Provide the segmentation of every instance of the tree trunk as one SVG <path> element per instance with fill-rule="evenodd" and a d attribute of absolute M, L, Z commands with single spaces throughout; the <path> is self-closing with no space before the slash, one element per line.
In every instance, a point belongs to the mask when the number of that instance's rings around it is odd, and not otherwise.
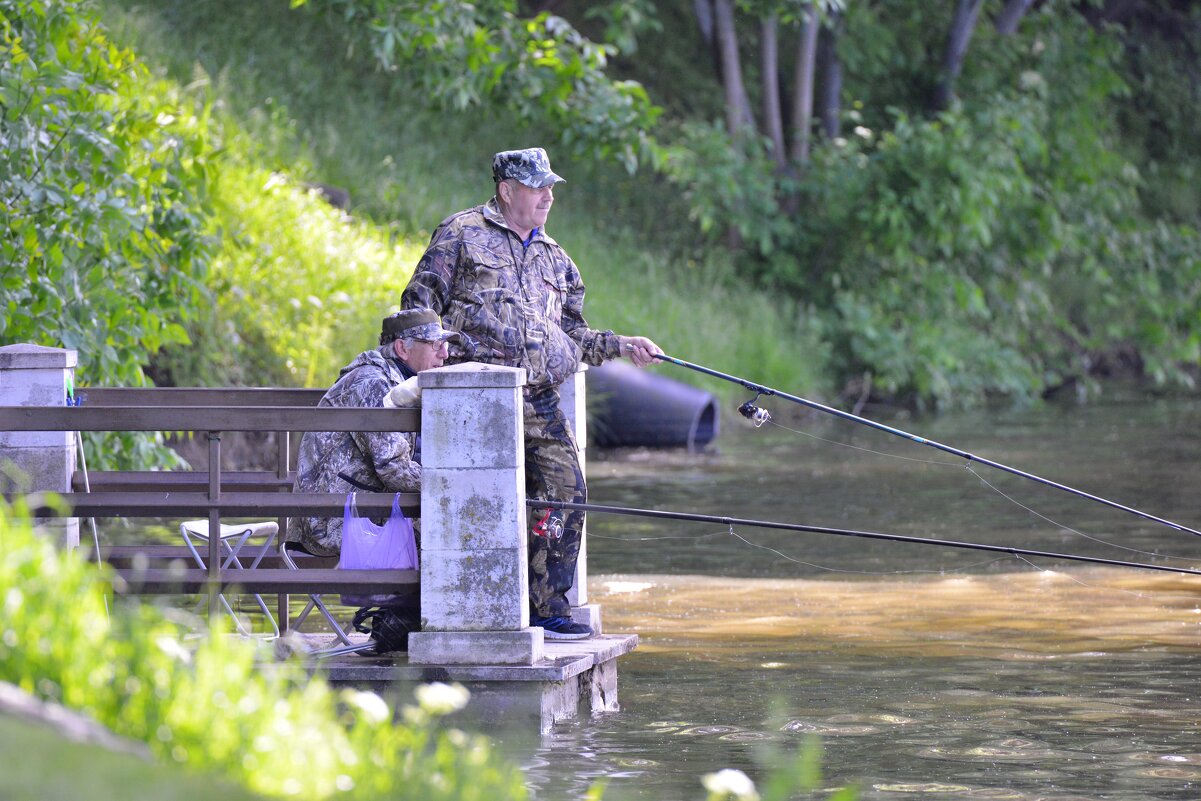
<path fill-rule="evenodd" d="M 1081 4 L 1081 11 L 1084 15 L 1093 25 L 1098 26 L 1104 22 L 1126 24 L 1132 14 L 1140 4 L 1138 0 L 1106 0 L 1101 8 L 1090 4 Z"/>
<path fill-rule="evenodd" d="M 693 7 L 699 31 L 710 56 L 715 75 L 720 79 L 722 74 L 721 57 L 716 37 L 713 4 L 715 0 L 694 0 Z"/>
<path fill-rule="evenodd" d="M 946 109 L 954 98 L 954 87 L 962 66 L 975 26 L 983 0 L 958 0 L 956 12 L 947 41 L 940 79 L 931 102 L 932 110 L 937 112 Z"/>
<path fill-rule="evenodd" d="M 694 0 L 693 7 L 699 30 L 705 43 L 712 48 L 715 44 L 713 0 Z"/>
<path fill-rule="evenodd" d="M 1015 33 L 1022 18 L 1033 4 L 1035 0 L 1008 0 L 996 19 L 995 26 L 998 33 L 1003 36 L 1009 36 Z"/>
<path fill-rule="evenodd" d="M 787 162 L 787 154 L 784 137 L 780 98 L 780 91 L 778 71 L 778 18 L 773 14 L 761 20 L 761 61 L 764 124 L 772 145 L 772 156 L 778 168 L 783 168 Z"/>
<path fill-rule="evenodd" d="M 715 0 L 715 29 L 721 56 L 722 76 L 725 99 L 725 110 L 727 129 L 732 138 L 738 139 L 745 130 L 754 131 L 754 122 L 750 110 L 749 102 L 741 72 L 740 57 L 734 20 L 733 0 Z"/>
<path fill-rule="evenodd" d="M 823 27 L 819 35 L 818 55 L 819 71 L 822 78 L 820 102 L 819 107 L 823 132 L 829 140 L 840 136 L 841 111 L 842 66 L 838 51 L 838 41 L 845 27 L 845 22 L 841 12 L 832 11 L 830 25 Z"/>
<path fill-rule="evenodd" d="M 799 37 L 794 82 L 794 99 L 792 119 L 792 137 L 790 157 L 793 162 L 803 166 L 809 162 L 813 103 L 813 91 L 819 21 L 815 5 L 811 2 L 806 5 L 802 18 L 803 22 Z"/>

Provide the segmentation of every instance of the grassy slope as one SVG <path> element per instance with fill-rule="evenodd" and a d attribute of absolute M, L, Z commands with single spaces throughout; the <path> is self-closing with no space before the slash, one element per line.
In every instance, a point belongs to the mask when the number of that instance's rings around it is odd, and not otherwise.
<path fill-rule="evenodd" d="M 145 761 L 131 755 L 112 752 L 101 747 L 68 741 L 46 727 L 0 714 L 0 797 L 8 801 L 151 801 L 208 801 L 217 798 L 227 801 L 252 801 L 261 797 L 227 781 L 191 774 L 179 768 Z"/>
<path fill-rule="evenodd" d="M 423 245 L 431 229 L 446 214 L 487 199 L 491 192 L 488 167 L 493 151 L 554 139 L 518 129 L 502 110 L 478 110 L 465 114 L 435 113 L 406 91 L 403 73 L 382 74 L 362 55 L 349 55 L 339 26 L 309 10 L 290 11 L 286 0 L 183 2 L 179 0 L 102 0 L 103 15 L 117 38 L 130 44 L 152 66 L 182 83 L 209 81 L 225 115 L 236 123 L 262 167 L 284 171 L 300 180 L 318 181 L 349 188 L 357 217 L 368 218 L 415 249 Z M 631 179 L 612 165 L 583 164 L 555 158 L 556 170 L 570 178 L 558 194 L 550 229 L 580 265 L 589 287 L 588 317 L 592 326 L 653 336 L 669 353 L 795 391 L 820 390 L 821 356 L 792 309 L 771 298 L 716 279 L 722 265 L 695 265 L 684 254 L 691 227 L 669 189 L 655 176 L 645 172 Z M 699 377 L 663 366 L 672 376 L 693 382 Z M 370 309 L 362 312 L 373 321 L 388 309 Z M 706 387 L 726 393 L 730 386 L 710 382 Z M 389 266 L 407 275 L 412 263 Z"/>

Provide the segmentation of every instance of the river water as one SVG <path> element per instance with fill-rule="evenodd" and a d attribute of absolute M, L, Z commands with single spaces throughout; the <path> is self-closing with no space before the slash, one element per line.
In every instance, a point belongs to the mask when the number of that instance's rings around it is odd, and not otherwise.
<path fill-rule="evenodd" d="M 601 603 L 606 630 L 639 633 L 642 645 L 619 662 L 621 711 L 560 724 L 535 747 L 519 749 L 531 789 L 539 799 L 579 798 L 597 780 L 606 780 L 605 799 L 704 799 L 700 775 L 724 767 L 740 768 L 762 784 L 771 766 L 812 740 L 822 748 L 822 790 L 855 783 L 862 799 L 957 798 L 1020 799 L 1201 799 L 1201 577 L 831 536 L 592 514 L 589 521 L 590 600 Z M 629 451 L 590 455 L 589 482 L 592 502 L 943 538 L 1190 567 L 1201 566 L 1201 542 L 1194 536 L 913 443 L 833 418 L 813 418 L 783 426 L 729 426 L 711 453 Z M 897 427 L 1193 527 L 1201 525 L 1201 482 L 1194 463 L 1201 437 L 1201 402 L 1132 399 L 886 421 Z"/>

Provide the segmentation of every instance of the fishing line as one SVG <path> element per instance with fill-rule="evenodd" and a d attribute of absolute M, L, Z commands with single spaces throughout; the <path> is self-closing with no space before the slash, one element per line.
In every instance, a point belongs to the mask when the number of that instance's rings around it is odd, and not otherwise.
<path fill-rule="evenodd" d="M 939 460 L 923 459 L 885 452 L 822 437 L 802 430 L 794 429 L 779 423 L 774 420 L 768 419 L 766 423 L 789 432 L 832 445 L 842 447 L 867 453 L 905 461 L 951 467 L 962 467 L 959 463 Z"/>
<path fill-rule="evenodd" d="M 1178 567 L 1029 549 L 1015 547 L 930 538 L 799 524 L 669 511 L 608 506 L 598 504 L 536 499 L 526 499 L 527 506 L 545 508 L 720 524 L 726 526 L 734 525 L 809 533 L 814 533 L 973 550 L 1106 565 L 1201 576 L 1201 569 Z"/>
<path fill-rule="evenodd" d="M 937 575 L 953 573 L 1003 561 L 1004 557 L 970 564 L 954 568 L 935 570 L 910 570 L 878 571 L 856 570 L 837 568 L 797 559 L 789 556 L 778 550 L 748 540 L 735 532 L 732 527 L 727 531 L 718 531 L 696 536 L 684 535 L 670 535 L 651 537 L 625 537 L 601 535 L 589 531 L 588 538 L 622 542 L 622 543 L 680 539 L 689 540 L 701 540 L 723 535 L 731 535 L 752 547 L 772 552 L 789 562 L 810 567 L 827 572 L 879 576 L 902 575 Z"/>
<path fill-rule="evenodd" d="M 834 573 L 881 576 L 904 575 L 940 575 L 959 572 L 965 570 L 1004 561 L 1008 556 L 988 560 L 947 570 L 912 570 L 878 571 L 855 570 L 830 567 L 793 558 L 774 548 L 754 543 L 736 532 L 731 524 L 727 533 L 753 548 L 769 551 L 791 563 L 812 567 L 817 569 Z"/>
<path fill-rule="evenodd" d="M 1189 557 L 1155 553 L 1110 542 L 1084 533 L 1072 527 L 1052 519 L 1006 493 L 988 481 L 971 467 L 970 462 L 963 464 L 941 460 L 921 459 L 867 448 L 818 436 L 806 431 L 796 430 L 768 418 L 767 423 L 777 428 L 834 446 L 842 447 L 884 457 L 919 463 L 957 468 L 965 468 L 989 489 L 1014 505 L 1060 529 L 1068 531 L 1081 537 L 1100 544 L 1137 554 L 1188 561 Z"/>
<path fill-rule="evenodd" d="M 1070 574 L 1043 568 L 1031 562 L 1027 559 L 1019 555 L 1015 555 L 1015 559 L 1023 562 L 1036 571 L 1042 573 L 1050 573 L 1058 576 L 1062 576 L 1075 583 L 1088 589 L 1115 592 L 1126 594 L 1142 599 L 1148 598 L 1147 595 L 1141 592 L 1123 589 L 1119 587 L 1109 587 L 1094 585 L 1088 583 Z"/>
<path fill-rule="evenodd" d="M 755 402 L 762 396 L 776 396 L 803 406 L 903 438 L 917 444 L 926 445 L 946 453 L 1033 481 L 1160 524 L 1179 531 L 1201 536 L 1201 531 L 1079 489 L 962 450 L 936 441 L 841 410 L 734 376 L 664 354 L 654 354 L 654 358 L 737 384 L 754 393 L 756 397 L 740 406 L 738 411 L 759 426 L 771 419 L 766 410 L 756 406 Z"/>
<path fill-rule="evenodd" d="M 1189 557 L 1155 553 L 1110 542 L 1101 539 L 1084 533 L 1072 527 L 1058 522 L 1022 503 L 992 484 L 968 465 L 965 468 L 982 483 L 994 492 L 1022 509 L 1052 525 L 1094 542 L 1126 551 L 1154 557 L 1181 560 L 1189 560 Z"/>

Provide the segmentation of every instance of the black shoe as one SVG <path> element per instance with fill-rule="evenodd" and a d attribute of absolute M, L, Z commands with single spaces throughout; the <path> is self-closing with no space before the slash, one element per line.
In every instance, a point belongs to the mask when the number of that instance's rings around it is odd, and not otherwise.
<path fill-rule="evenodd" d="M 580 640 L 589 638 L 593 636 L 593 631 L 589 626 L 574 621 L 570 618 L 562 616 L 545 617 L 531 616 L 531 625 L 544 628 L 544 638 L 550 640 Z"/>

